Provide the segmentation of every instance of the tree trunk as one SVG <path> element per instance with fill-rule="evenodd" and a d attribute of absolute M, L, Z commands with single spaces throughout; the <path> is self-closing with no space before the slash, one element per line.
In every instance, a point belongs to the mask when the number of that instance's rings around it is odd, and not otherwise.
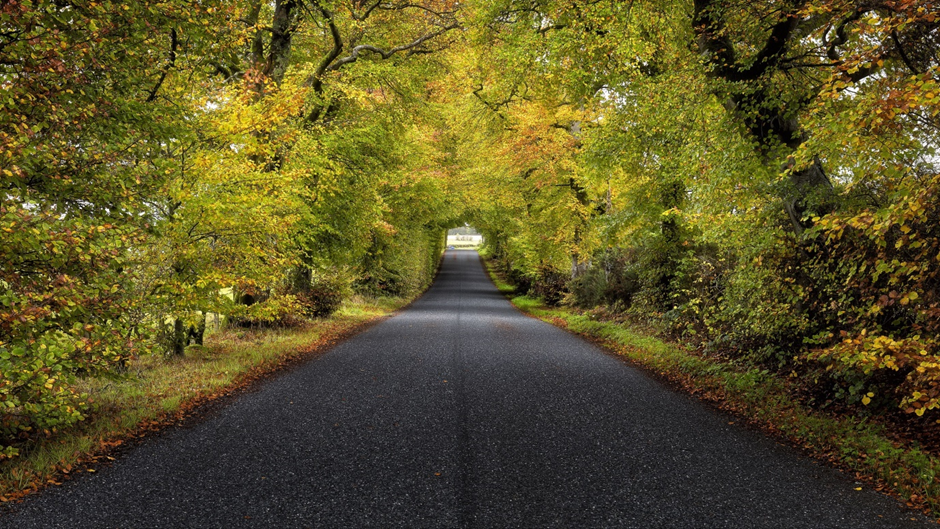
<path fill-rule="evenodd" d="M 693 20 L 699 50 L 707 57 L 710 64 L 709 76 L 729 83 L 723 88 L 717 89 L 715 94 L 724 101 L 725 108 L 735 116 L 757 142 L 757 152 L 768 166 L 775 164 L 781 154 L 793 155 L 806 139 L 797 116 L 809 104 L 809 100 L 789 105 L 774 94 L 772 76 L 787 71 L 782 61 L 786 58 L 792 43 L 799 35 L 801 3 L 783 6 L 784 15 L 775 20 L 768 20 L 766 40 L 752 61 L 742 61 L 737 57 L 734 44 L 725 29 L 728 15 L 727 5 L 717 0 L 695 0 Z M 810 210 L 823 215 L 832 207 L 832 184 L 817 158 L 808 168 L 788 172 L 789 186 L 780 196 L 786 214 L 795 233 L 799 235 L 812 224 L 804 219 L 806 212 Z"/>
<path fill-rule="evenodd" d="M 206 321 L 207 317 L 206 313 L 202 313 L 199 321 L 196 326 L 191 326 L 189 330 L 189 334 L 188 338 L 192 340 L 195 344 L 200 346 L 204 345 L 204 337 L 206 329 Z"/>
<path fill-rule="evenodd" d="M 833 186 L 830 180 L 822 168 L 821 162 L 817 159 L 807 168 L 800 171 L 791 171 L 789 178 L 791 190 L 784 198 L 784 206 L 796 235 L 800 235 L 806 229 L 812 226 L 812 223 L 804 219 L 805 213 L 809 207 L 813 207 L 816 214 L 821 215 L 828 213 L 832 210 Z"/>
<path fill-rule="evenodd" d="M 172 354 L 181 358 L 184 354 L 188 339 L 188 335 L 185 328 L 183 320 L 177 317 L 174 321 L 174 326 L 172 338 Z"/>
<path fill-rule="evenodd" d="M 283 79 L 290 62 L 291 49 L 297 5 L 295 0 L 277 0 L 272 21 L 271 36 L 269 51 L 265 73 L 273 80 L 275 84 L 279 85 Z"/>
<path fill-rule="evenodd" d="M 291 292 L 295 294 L 310 291 L 312 284 L 312 270 L 309 266 L 299 265 L 292 270 L 290 275 L 291 287 Z"/>
<path fill-rule="evenodd" d="M 675 279 L 680 257 L 680 246 L 683 242 L 682 227 L 678 218 L 675 214 L 663 215 L 660 226 L 662 241 L 660 253 L 654 261 L 658 266 L 660 273 L 657 281 L 663 307 L 666 308 L 673 292 L 673 280 Z M 664 212 L 681 208 L 684 202 L 686 191 L 685 185 L 681 178 L 672 174 L 667 174 L 660 186 L 660 204 Z"/>

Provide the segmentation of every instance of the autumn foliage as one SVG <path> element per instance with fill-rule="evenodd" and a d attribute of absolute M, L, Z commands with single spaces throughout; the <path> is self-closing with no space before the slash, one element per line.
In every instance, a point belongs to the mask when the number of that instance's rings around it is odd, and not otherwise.
<path fill-rule="evenodd" d="M 432 57 L 452 43 L 449 33 L 457 27 L 455 2 L 320 2 L 39 1 L 15 0 L 0 5 L 0 348 L 0 459 L 13 456 L 32 438 L 51 435 L 95 412 L 95 403 L 75 389 L 83 377 L 126 376 L 129 361 L 141 355 L 184 355 L 190 343 L 201 344 L 209 321 L 242 326 L 291 325 L 330 314 L 356 289 L 375 294 L 412 295 L 428 285 L 443 245 L 443 230 L 455 221 L 456 210 L 446 198 L 448 174 L 428 172 L 422 151 L 429 151 L 426 134 L 441 125 L 419 105 L 439 64 Z"/>
<path fill-rule="evenodd" d="M 940 404 L 938 332 L 940 83 L 940 4 L 922 1 L 563 0 L 279 1 L 12 1 L 0 6 L 0 441 L 10 458 L 27 439 L 48 435 L 94 412 L 94 404 L 74 389 L 83 376 L 123 376 L 127 360 L 139 355 L 185 355 L 189 344 L 201 342 L 209 320 L 250 327 L 293 324 L 330 314 L 348 294 L 411 296 L 432 279 L 447 227 L 470 221 L 485 234 L 488 250 L 516 282 L 549 302 L 596 308 L 644 323 L 709 354 L 754 363 L 795 380 L 796 396 L 816 405 L 852 407 L 861 413 L 907 411 L 909 420 L 931 420 Z"/>
<path fill-rule="evenodd" d="M 907 412 L 915 422 L 940 407 L 938 329 L 940 249 L 937 147 L 940 136 L 940 4 L 920 1 L 845 2 L 838 0 L 757 3 L 722 0 L 659 2 L 504 2 L 491 3 L 477 37 L 484 44 L 467 80 L 474 88 L 466 113 L 487 118 L 490 136 L 476 136 L 480 180 L 500 187 L 499 199 L 480 200 L 474 222 L 486 233 L 489 250 L 522 288 L 538 295 L 561 274 L 568 280 L 546 297 L 562 291 L 566 303 L 589 309 L 597 307 L 656 328 L 709 354 L 750 362 L 775 370 L 796 384 L 795 396 L 817 406 L 856 406 L 861 413 Z"/>

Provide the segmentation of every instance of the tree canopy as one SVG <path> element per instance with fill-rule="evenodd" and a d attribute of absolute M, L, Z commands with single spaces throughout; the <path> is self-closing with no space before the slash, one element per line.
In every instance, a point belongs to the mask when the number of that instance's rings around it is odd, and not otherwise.
<path fill-rule="evenodd" d="M 918 416 L 940 407 L 940 167 L 940 3 L 923 0 L 799 0 L 744 2 L 737 0 L 368 0 L 110 1 L 14 0 L 0 6 L 0 403 L 6 457 L 16 454 L 15 442 L 81 420 L 90 405 L 74 388 L 77 377 L 120 372 L 130 357 L 145 354 L 182 354 L 190 340 L 201 340 L 207 314 L 221 314 L 232 324 L 281 324 L 329 313 L 348 294 L 414 295 L 431 281 L 449 228 L 470 224 L 484 234 L 488 252 L 521 285 L 550 302 L 622 313 L 703 348 L 765 364 L 804 380 L 809 401 L 896 407 Z"/>

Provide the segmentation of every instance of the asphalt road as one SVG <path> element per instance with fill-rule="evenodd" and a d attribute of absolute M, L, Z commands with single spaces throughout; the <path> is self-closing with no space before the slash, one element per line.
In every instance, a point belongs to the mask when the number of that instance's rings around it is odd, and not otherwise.
<path fill-rule="evenodd" d="M 30 499 L 0 519 L 0 527 L 368 527 L 785 527 L 882 528 L 935 527 L 925 519 L 902 510 L 894 500 L 859 486 L 850 479 L 756 433 L 729 423 L 729 419 L 685 396 L 673 392 L 583 340 L 515 311 L 486 278 L 474 251 L 449 251 L 435 286 L 407 310 L 340 345 L 322 357 L 273 380 L 192 427 L 173 430 L 142 444 L 111 465 Z"/>

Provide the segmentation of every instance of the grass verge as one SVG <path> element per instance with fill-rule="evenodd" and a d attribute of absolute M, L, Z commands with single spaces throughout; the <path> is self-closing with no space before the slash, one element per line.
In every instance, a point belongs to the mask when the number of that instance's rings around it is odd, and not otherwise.
<path fill-rule="evenodd" d="M 835 466 L 855 473 L 857 479 L 868 483 L 875 489 L 901 498 L 907 505 L 935 518 L 940 517 L 940 459 L 916 446 L 904 446 L 885 435 L 885 427 L 876 422 L 851 416 L 831 416 L 808 408 L 793 398 L 786 380 L 766 370 L 699 355 L 632 328 L 627 324 L 597 320 L 594 315 L 569 308 L 548 308 L 535 298 L 516 295 L 513 287 L 486 261 L 489 274 L 495 285 L 523 312 L 588 338 L 675 386 L 715 405 Z"/>
<path fill-rule="evenodd" d="M 230 329 L 208 336 L 205 347 L 190 346 L 183 359 L 155 356 L 142 357 L 131 364 L 128 375 L 117 379 L 91 378 L 82 381 L 79 390 L 89 394 L 97 408 L 84 422 L 21 448 L 21 456 L 0 464 L 0 502 L 14 501 L 49 485 L 56 485 L 74 475 L 95 470 L 94 465 L 114 459 L 115 452 L 141 438 L 182 421 L 227 396 L 234 395 L 269 374 L 326 351 L 331 345 L 407 304 L 411 300 L 386 298 L 374 299 L 357 298 L 348 302 L 333 316 L 297 328 L 256 330 Z"/>

